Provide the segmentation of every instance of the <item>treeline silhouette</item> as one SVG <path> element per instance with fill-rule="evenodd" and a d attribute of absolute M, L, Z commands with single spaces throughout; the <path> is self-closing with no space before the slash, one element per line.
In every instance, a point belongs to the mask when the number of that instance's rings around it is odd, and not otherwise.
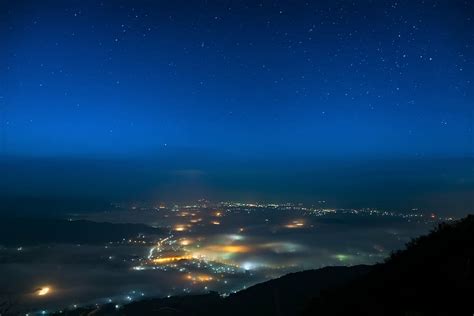
<path fill-rule="evenodd" d="M 0 218 L 0 246 L 28 246 L 52 243 L 77 244 L 95 244 L 120 241 L 127 238 L 135 237 L 139 234 L 159 235 L 165 233 L 162 229 L 140 224 L 119 224 L 96 222 L 81 220 L 72 221 L 60 219 L 37 219 L 16 217 L 12 218 L 5 218 Z"/>

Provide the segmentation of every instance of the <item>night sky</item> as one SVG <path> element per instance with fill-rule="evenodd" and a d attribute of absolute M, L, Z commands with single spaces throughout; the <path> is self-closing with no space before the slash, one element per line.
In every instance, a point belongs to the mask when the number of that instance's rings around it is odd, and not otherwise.
<path fill-rule="evenodd" d="M 471 207 L 474 179 L 472 165 L 473 141 L 474 3 L 470 1 L 54 1 L 2 1 L 0 11 L 0 149 L 5 177 L 0 183 L 2 188 L 18 195 L 117 196 L 187 199 L 199 195 L 221 198 L 279 198 L 315 200 L 327 197 L 336 203 L 353 194 L 345 203 L 377 204 L 377 197 L 388 206 L 412 206 L 445 196 L 444 208 L 457 201 L 464 212 Z"/>

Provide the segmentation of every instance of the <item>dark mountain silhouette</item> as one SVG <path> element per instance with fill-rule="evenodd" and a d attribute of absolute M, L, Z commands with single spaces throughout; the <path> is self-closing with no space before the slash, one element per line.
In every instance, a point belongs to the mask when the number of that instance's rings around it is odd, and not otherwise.
<path fill-rule="evenodd" d="M 473 298 L 474 294 L 473 263 L 474 257 L 474 216 L 470 216 L 453 224 L 442 224 L 428 235 L 417 238 L 408 243 L 406 249 L 395 253 L 383 263 L 371 266 L 331 267 L 294 273 L 256 285 L 225 298 L 214 292 L 208 294 L 145 300 L 129 304 L 118 310 L 112 304 L 90 309 L 85 308 L 63 313 L 67 315 L 162 315 L 259 315 L 424 315 L 472 315 L 474 310 Z"/>
<path fill-rule="evenodd" d="M 161 229 L 151 227 L 146 225 L 138 224 L 122 224 L 102 223 L 83 220 L 71 221 L 59 219 L 42 219 L 22 218 L 16 217 L 14 218 L 0 218 L 0 246 L 25 246 L 49 243 L 95 244 L 113 241 L 119 241 L 125 238 L 135 237 L 139 234 L 143 234 L 158 235 L 164 233 Z"/>
<path fill-rule="evenodd" d="M 372 267 L 364 265 L 350 267 L 326 267 L 321 269 L 299 272 L 286 275 L 280 278 L 261 283 L 238 292 L 225 299 L 224 309 L 227 314 L 234 315 L 243 315 L 249 313 L 253 315 L 293 315 L 301 313 L 306 302 L 313 297 L 319 295 L 320 291 L 326 289 L 336 287 L 367 273 Z"/>
<path fill-rule="evenodd" d="M 419 237 L 408 243 L 406 249 L 395 253 L 382 264 L 375 265 L 367 275 L 338 289 L 325 291 L 319 296 L 314 298 L 309 304 L 306 311 L 306 315 L 474 315 L 474 216 L 470 215 L 464 219 L 452 224 L 441 224 L 428 235 Z"/>

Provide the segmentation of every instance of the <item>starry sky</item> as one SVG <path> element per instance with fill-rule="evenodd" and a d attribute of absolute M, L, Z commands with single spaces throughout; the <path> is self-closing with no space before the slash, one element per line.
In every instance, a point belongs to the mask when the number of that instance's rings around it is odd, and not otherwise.
<path fill-rule="evenodd" d="M 472 189 L 472 172 L 469 168 L 473 151 L 474 3 L 470 1 L 109 1 L 19 1 L 1 1 L 0 22 L 0 153 L 12 169 L 37 164 L 77 166 L 76 161 L 107 161 L 108 166 L 122 163 L 135 166 L 134 180 L 150 190 L 160 186 L 145 176 L 149 171 L 170 172 L 195 178 L 216 169 L 214 179 L 206 186 L 236 189 L 233 180 L 249 183 L 261 166 L 268 166 L 266 182 L 250 185 L 248 190 L 256 192 L 273 181 L 277 169 L 295 177 L 294 167 L 302 173 L 328 162 L 339 161 L 352 166 L 351 162 L 424 160 L 463 159 L 466 169 L 453 171 L 443 162 L 443 173 L 469 176 L 463 191 Z M 11 176 L 20 192 L 26 189 L 17 183 L 30 182 L 29 192 L 35 191 L 31 178 Z M 42 176 L 61 173 L 56 167 L 51 170 L 39 165 Z M 309 187 L 307 180 L 295 183 L 295 188 Z M 309 197 L 324 186 L 320 183 L 316 189 L 306 190 Z"/>

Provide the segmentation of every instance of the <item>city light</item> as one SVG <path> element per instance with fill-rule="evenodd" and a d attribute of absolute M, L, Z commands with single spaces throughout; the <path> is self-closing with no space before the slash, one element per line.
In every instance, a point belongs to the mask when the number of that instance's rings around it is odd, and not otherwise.
<path fill-rule="evenodd" d="M 51 288 L 47 286 L 39 288 L 35 291 L 38 296 L 43 296 L 47 295 L 51 292 Z"/>
<path fill-rule="evenodd" d="M 175 225 L 174 228 L 175 231 L 181 232 L 186 230 L 186 226 L 184 225 Z"/>
<path fill-rule="evenodd" d="M 200 274 L 196 275 L 188 274 L 185 278 L 194 282 L 209 282 L 213 280 L 215 279 L 211 276 L 206 274 Z"/>
<path fill-rule="evenodd" d="M 212 258 L 212 255 L 222 255 L 231 254 L 242 253 L 246 253 L 251 251 L 251 247 L 250 246 L 242 245 L 209 245 L 203 249 L 203 252 L 209 253 Z"/>
<path fill-rule="evenodd" d="M 172 257 L 168 257 L 156 258 L 151 261 L 156 264 L 165 264 L 173 262 L 175 262 L 183 260 L 189 260 L 193 258 L 189 256 L 170 256 Z"/>
<path fill-rule="evenodd" d="M 192 244 L 193 241 L 189 239 L 181 239 L 179 242 L 180 245 L 183 246 L 187 246 L 191 244 Z"/>
<path fill-rule="evenodd" d="M 285 225 L 286 228 L 290 228 L 291 229 L 296 228 L 300 228 L 304 226 L 304 222 L 300 220 L 295 220 L 290 223 Z"/>

